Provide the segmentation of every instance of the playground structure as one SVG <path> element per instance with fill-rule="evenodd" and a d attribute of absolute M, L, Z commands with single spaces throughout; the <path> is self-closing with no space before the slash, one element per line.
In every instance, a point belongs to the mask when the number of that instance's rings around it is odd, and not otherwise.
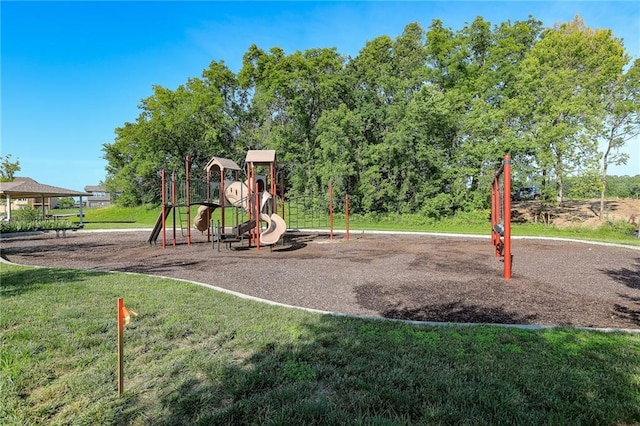
<path fill-rule="evenodd" d="M 512 257 L 511 250 L 511 159 L 509 155 L 505 155 L 500 169 L 494 172 L 494 176 L 491 188 L 491 226 L 492 244 L 495 248 L 495 257 L 503 257 L 504 269 L 503 275 L 506 280 L 511 278 Z"/>
<path fill-rule="evenodd" d="M 167 182 L 165 170 L 161 170 L 162 190 L 162 208 L 148 241 L 152 245 L 162 233 L 162 248 L 167 246 L 167 219 L 173 211 L 173 246 L 177 244 L 177 213 L 182 233 L 187 239 L 187 244 L 191 246 L 191 206 L 199 206 L 193 222 L 194 228 L 201 232 L 207 232 L 207 240 L 218 244 L 225 243 L 242 242 L 247 239 L 250 246 L 254 245 L 258 250 L 262 246 L 274 246 L 286 231 L 286 224 L 283 218 L 277 214 L 276 171 L 276 154 L 274 150 L 250 150 L 245 160 L 247 180 L 240 180 L 240 173 L 244 170 L 232 160 L 213 156 L 205 168 L 207 173 L 206 181 L 190 179 L 190 161 L 188 157 L 185 162 L 185 180 L 177 180 L 174 172 L 171 176 L 171 181 Z M 216 209 L 220 209 L 220 219 L 216 227 L 212 227 L 212 214 Z M 255 171 L 267 167 L 268 175 L 258 176 Z M 262 223 L 266 223 L 266 227 L 262 229 Z"/>

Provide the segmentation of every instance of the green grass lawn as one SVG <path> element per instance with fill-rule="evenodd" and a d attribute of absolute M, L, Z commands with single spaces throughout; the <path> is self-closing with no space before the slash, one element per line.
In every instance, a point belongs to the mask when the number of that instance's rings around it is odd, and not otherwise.
<path fill-rule="evenodd" d="M 490 234 L 490 225 L 487 212 L 482 213 L 467 213 L 439 221 L 429 221 L 419 214 L 403 215 L 381 215 L 377 216 L 351 215 L 349 222 L 350 230 L 355 231 L 369 230 L 431 232 L 473 234 Z M 577 226 L 572 228 L 561 229 L 539 223 L 537 224 L 512 224 L 512 236 L 537 236 L 560 237 L 596 241 L 612 242 L 631 245 L 640 245 L 640 239 L 631 235 L 628 229 L 614 224 L 605 224 L 598 229 L 591 229 Z M 145 206 L 126 208 L 115 206 L 84 209 L 85 217 L 84 229 L 111 229 L 152 228 L 161 212 L 158 206 Z M 344 216 L 337 214 L 334 223 L 334 230 L 344 230 L 346 225 Z M 176 211 L 176 226 L 180 227 L 181 218 L 186 225 L 186 214 Z M 305 222 L 317 227 L 328 229 L 328 220 L 324 219 L 319 227 L 314 221 Z M 214 225 L 220 218 L 220 209 L 213 212 Z M 172 226 L 174 213 L 170 213 L 167 219 L 167 226 Z M 232 223 L 232 211 L 227 210 L 227 223 Z M 192 222 L 197 210 L 197 206 L 192 206 L 191 212 Z M 287 212 L 284 219 L 291 218 Z M 300 223 L 305 223 L 302 219 Z"/>
<path fill-rule="evenodd" d="M 151 277 L 54 269 L 39 269 L 0 264 L 0 424 L 362 424 L 497 424 L 640 424 L 640 335 L 559 329 L 534 331 L 486 326 L 437 328 L 379 321 L 330 317 L 250 302 L 187 283 Z M 483 214 L 471 214 L 432 223 L 419 216 L 351 216 L 350 230 L 386 230 L 486 234 L 489 226 Z M 124 208 L 114 206 L 85 210 L 85 229 L 152 228 L 160 212 L 158 207 Z M 540 224 L 513 224 L 513 235 L 554 236 L 634 244 L 640 241 L 609 225 L 596 230 L 578 228 L 562 230 Z M 126 304 L 140 314 L 125 331 L 125 394 L 116 395 L 116 299 L 124 296 Z M 345 229 L 345 218 L 336 214 L 335 229 Z"/>
<path fill-rule="evenodd" d="M 189 283 L 154 277 L 69 270 L 29 268 L 2 264 L 0 273 L 1 335 L 0 358 L 0 423 L 4 425 L 47 424 L 146 424 L 161 425 L 190 424 L 531 424 L 640 424 L 640 334 L 586 332 L 569 329 L 526 330 L 488 326 L 462 327 L 428 327 L 391 322 L 325 316 L 243 300 Z M 116 395 L 117 339 L 116 297 L 124 297 L 126 305 L 139 314 L 125 330 L 125 393 Z"/>

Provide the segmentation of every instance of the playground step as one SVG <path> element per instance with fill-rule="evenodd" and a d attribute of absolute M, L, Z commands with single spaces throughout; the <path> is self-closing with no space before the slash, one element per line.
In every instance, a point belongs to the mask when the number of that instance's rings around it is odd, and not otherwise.
<path fill-rule="evenodd" d="M 188 230 L 189 226 L 189 217 L 187 207 L 183 206 L 181 206 L 177 208 L 182 237 L 186 236 L 186 231 Z"/>

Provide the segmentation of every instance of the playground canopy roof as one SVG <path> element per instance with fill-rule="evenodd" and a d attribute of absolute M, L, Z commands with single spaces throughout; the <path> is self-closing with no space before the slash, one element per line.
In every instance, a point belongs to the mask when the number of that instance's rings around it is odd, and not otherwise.
<path fill-rule="evenodd" d="M 266 164 L 275 163 L 276 157 L 276 150 L 249 150 L 247 153 L 245 162 L 249 163 L 260 164 Z"/>
<path fill-rule="evenodd" d="M 242 170 L 235 162 L 229 159 L 222 158 L 214 156 L 209 162 L 206 167 L 207 173 L 214 166 L 218 166 L 222 172 L 226 169 L 235 170 Z"/>
<path fill-rule="evenodd" d="M 77 197 L 90 196 L 90 193 L 83 192 L 42 184 L 41 184 L 30 178 L 26 177 L 16 177 L 12 182 L 0 182 L 0 198 L 39 198 L 62 197 Z"/>

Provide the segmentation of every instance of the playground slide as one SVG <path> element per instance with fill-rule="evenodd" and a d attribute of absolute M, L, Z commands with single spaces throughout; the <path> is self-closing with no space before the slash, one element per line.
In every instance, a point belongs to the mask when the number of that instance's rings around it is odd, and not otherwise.
<path fill-rule="evenodd" d="M 233 206 L 237 207 L 241 207 L 245 210 L 248 210 L 249 206 L 247 197 L 249 193 L 248 186 L 240 181 L 236 181 L 228 185 L 225 189 L 225 194 L 226 198 Z"/>
<path fill-rule="evenodd" d="M 286 224 L 283 218 L 274 213 L 270 216 L 261 212 L 260 219 L 268 224 L 267 229 L 261 233 L 260 240 L 261 244 L 267 245 L 271 245 L 275 244 L 286 230 Z M 250 202 L 247 196 L 249 193 L 248 184 L 238 181 L 232 183 L 225 188 L 225 195 L 227 200 L 233 205 L 248 210 Z M 267 202 L 272 196 L 268 191 L 263 191 L 261 198 L 261 211 Z"/>
<path fill-rule="evenodd" d="M 261 233 L 260 238 L 260 243 L 264 245 L 271 245 L 276 244 L 282 235 L 286 230 L 286 224 L 283 218 L 278 215 L 274 213 L 270 216 L 266 214 L 261 214 L 261 220 L 267 222 L 268 226 L 266 230 Z"/>
<path fill-rule="evenodd" d="M 225 195 L 227 200 L 235 207 L 241 207 L 245 210 L 248 210 L 249 206 L 249 202 L 248 198 L 249 192 L 249 188 L 246 182 L 235 181 L 233 182 L 225 188 Z M 273 196 L 267 191 L 263 191 L 261 198 L 261 210 L 263 210 L 265 205 Z"/>
<path fill-rule="evenodd" d="M 163 216 L 162 210 L 161 210 L 148 241 L 149 244 L 152 244 L 156 242 L 159 235 L 162 229 L 163 221 L 162 222 Z M 165 210 L 165 215 L 164 213 L 165 218 L 169 215 L 169 211 L 170 213 L 172 207 L 170 206 L 166 206 L 162 208 L 166 209 Z"/>
<path fill-rule="evenodd" d="M 200 205 L 197 212 L 196 216 L 194 220 L 194 224 L 195 228 L 201 232 L 205 232 L 208 228 L 209 220 L 212 214 L 216 207 L 210 206 Z"/>

